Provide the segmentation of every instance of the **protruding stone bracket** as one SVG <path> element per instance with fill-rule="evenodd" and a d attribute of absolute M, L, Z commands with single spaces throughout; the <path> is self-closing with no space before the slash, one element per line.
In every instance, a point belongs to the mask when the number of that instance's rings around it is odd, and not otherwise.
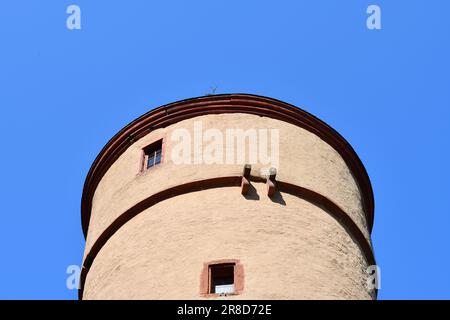
<path fill-rule="evenodd" d="M 250 184 L 248 179 L 244 177 L 242 177 L 241 188 L 241 194 L 245 196 L 246 195 L 247 195 L 249 188 Z"/>
<path fill-rule="evenodd" d="M 245 196 L 246 195 L 247 195 L 250 185 L 250 179 L 251 165 L 247 164 L 244 166 L 241 184 L 241 194 Z"/>
<path fill-rule="evenodd" d="M 250 177 L 251 170 L 251 166 L 250 164 L 246 164 L 244 167 L 243 172 L 243 177 L 245 177 L 247 179 L 251 178 Z"/>
<path fill-rule="evenodd" d="M 276 187 L 276 183 L 275 181 L 277 172 L 276 168 L 270 168 L 269 173 L 269 175 L 266 182 L 267 188 L 267 194 L 270 198 L 274 196 Z"/>

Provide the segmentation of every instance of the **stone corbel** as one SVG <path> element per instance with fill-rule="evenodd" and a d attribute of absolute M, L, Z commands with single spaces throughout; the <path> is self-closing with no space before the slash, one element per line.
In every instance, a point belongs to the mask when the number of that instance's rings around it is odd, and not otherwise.
<path fill-rule="evenodd" d="M 241 183 L 241 194 L 245 196 L 246 195 L 247 195 L 250 185 L 250 179 L 251 165 L 247 164 L 244 166 L 243 173 Z"/>
<path fill-rule="evenodd" d="M 277 172 L 276 168 L 270 168 L 269 173 L 269 174 L 266 181 L 267 189 L 267 194 L 270 198 L 274 196 L 276 187 L 276 180 L 275 182 Z"/>

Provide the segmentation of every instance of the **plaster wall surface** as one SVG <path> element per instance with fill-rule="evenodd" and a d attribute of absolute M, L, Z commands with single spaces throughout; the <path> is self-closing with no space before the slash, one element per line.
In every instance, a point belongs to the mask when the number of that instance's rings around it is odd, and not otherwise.
<path fill-rule="evenodd" d="M 325 196 L 342 208 L 358 226 L 369 242 L 370 238 L 362 205 L 360 192 L 354 178 L 339 153 L 311 132 L 285 122 L 266 117 L 237 113 L 231 114 L 206 115 L 185 120 L 161 129 L 154 130 L 134 143 L 119 157 L 102 178 L 94 194 L 85 251 L 86 255 L 99 235 L 118 217 L 128 209 L 153 194 L 170 187 L 198 180 L 225 176 L 242 175 L 243 163 L 231 165 L 217 164 L 180 165 L 173 163 L 171 156 L 172 150 L 177 143 L 171 139 L 174 130 L 184 128 L 193 133 L 194 122 L 201 122 L 203 131 L 213 128 L 225 133 L 226 129 L 279 129 L 279 168 L 276 179 L 307 188 Z M 142 149 L 149 144 L 164 137 L 164 163 L 140 174 Z M 252 166 L 252 174 L 257 174 L 259 169 L 268 165 L 256 164 Z M 196 206 L 196 202 L 186 202 L 183 207 L 188 210 Z M 270 135 L 268 146 L 271 155 Z"/>
<path fill-rule="evenodd" d="M 218 188 L 184 194 L 161 202 L 139 214 L 122 226 L 108 241 L 96 257 L 87 276 L 83 299 L 205 299 L 200 296 L 200 276 L 204 262 L 223 259 L 239 259 L 244 267 L 244 289 L 241 295 L 231 296 L 226 299 L 372 299 L 365 282 L 367 263 L 358 246 L 343 226 L 324 210 L 304 200 L 289 194 L 278 194 L 273 200 L 267 197 L 265 183 L 251 183 L 255 187 L 246 198 L 241 195 L 239 187 Z M 286 178 L 295 176 L 286 174 Z"/>

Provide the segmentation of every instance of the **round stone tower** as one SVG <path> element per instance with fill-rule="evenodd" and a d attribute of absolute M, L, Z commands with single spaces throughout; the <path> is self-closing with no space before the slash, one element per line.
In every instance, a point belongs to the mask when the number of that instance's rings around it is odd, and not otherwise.
<path fill-rule="evenodd" d="M 366 170 L 352 147 L 332 128 L 312 115 L 292 105 L 270 98 L 244 94 L 223 94 L 184 100 L 156 108 L 127 125 L 108 142 L 95 160 L 86 178 L 82 198 L 82 225 L 86 240 L 79 292 L 80 299 L 213 299 L 219 297 L 226 299 L 376 299 L 376 291 L 367 286 L 367 268 L 375 264 L 370 235 L 373 222 L 374 204 L 372 189 Z"/>

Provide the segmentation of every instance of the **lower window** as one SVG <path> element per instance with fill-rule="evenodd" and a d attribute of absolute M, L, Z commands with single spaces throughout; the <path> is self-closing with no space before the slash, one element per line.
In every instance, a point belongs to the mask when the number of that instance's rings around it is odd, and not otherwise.
<path fill-rule="evenodd" d="M 234 271 L 235 263 L 225 263 L 221 264 L 209 265 L 210 281 L 210 293 L 217 294 L 231 294 L 235 292 L 234 282 Z"/>

